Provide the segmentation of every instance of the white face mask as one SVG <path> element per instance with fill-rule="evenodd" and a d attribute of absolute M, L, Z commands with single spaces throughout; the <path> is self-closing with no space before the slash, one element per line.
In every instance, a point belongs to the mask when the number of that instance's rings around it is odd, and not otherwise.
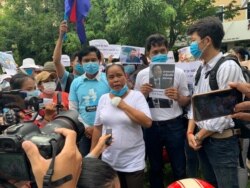
<path fill-rule="evenodd" d="M 55 92 L 56 88 L 56 83 L 52 81 L 53 82 L 49 82 L 43 83 L 44 90 L 42 91 L 47 94 L 53 94 Z"/>

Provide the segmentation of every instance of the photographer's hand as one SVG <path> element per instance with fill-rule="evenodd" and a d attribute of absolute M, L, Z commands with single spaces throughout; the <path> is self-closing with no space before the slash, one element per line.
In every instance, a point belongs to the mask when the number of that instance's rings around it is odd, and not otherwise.
<path fill-rule="evenodd" d="M 54 131 L 65 136 L 65 144 L 61 152 L 56 156 L 55 160 L 54 173 L 52 177 L 52 181 L 54 181 L 64 177 L 70 174 L 74 177 L 69 181 L 58 187 L 61 188 L 75 188 L 82 169 L 82 157 L 77 147 L 76 142 L 76 133 L 71 130 L 63 128 L 59 128 Z M 22 146 L 31 164 L 33 173 L 35 177 L 38 187 L 41 188 L 43 187 L 43 179 L 46 174 L 48 169 L 51 162 L 51 158 L 47 160 L 41 156 L 37 147 L 37 146 L 30 141 L 23 141 Z"/>

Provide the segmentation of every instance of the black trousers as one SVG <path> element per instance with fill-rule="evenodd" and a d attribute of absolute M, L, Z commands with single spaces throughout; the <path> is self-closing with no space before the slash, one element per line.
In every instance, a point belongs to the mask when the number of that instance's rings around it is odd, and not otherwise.
<path fill-rule="evenodd" d="M 140 170 L 140 171 L 133 172 L 127 173 L 129 172 L 121 172 L 117 171 L 120 182 L 121 188 L 143 188 L 144 184 L 144 170 Z"/>

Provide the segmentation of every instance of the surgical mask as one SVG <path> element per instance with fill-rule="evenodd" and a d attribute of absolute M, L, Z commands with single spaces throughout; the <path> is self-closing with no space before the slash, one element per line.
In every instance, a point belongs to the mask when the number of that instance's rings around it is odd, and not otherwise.
<path fill-rule="evenodd" d="M 110 92 L 112 94 L 119 97 L 123 96 L 128 90 L 128 86 L 127 85 L 123 85 L 125 86 L 120 90 L 118 91 L 111 89 Z"/>
<path fill-rule="evenodd" d="M 25 71 L 27 74 L 27 75 L 31 76 L 33 73 L 33 69 L 31 68 L 27 68 L 29 69 L 25 69 Z"/>
<path fill-rule="evenodd" d="M 128 73 L 128 75 L 133 73 L 135 70 L 135 66 L 133 65 L 126 65 L 125 67 L 124 65 L 124 70 L 127 75 Z"/>
<path fill-rule="evenodd" d="M 85 63 L 81 66 L 83 66 L 83 70 L 87 73 L 91 75 L 92 75 L 96 74 L 99 70 L 99 63 L 97 62 L 88 62 L 90 63 Z"/>
<path fill-rule="evenodd" d="M 74 70 L 76 70 L 79 75 L 81 75 L 85 73 L 85 72 L 82 65 L 79 63 L 78 63 L 74 66 Z"/>
<path fill-rule="evenodd" d="M 154 63 L 167 63 L 165 62 L 169 59 L 168 58 L 167 54 L 160 54 L 156 55 L 151 58 L 151 62 Z"/>
<path fill-rule="evenodd" d="M 56 83 L 54 82 L 45 82 L 47 83 L 43 83 L 44 90 L 43 91 L 44 93 L 49 94 L 53 94 L 55 91 L 56 87 Z"/>
<path fill-rule="evenodd" d="M 192 55 L 195 59 L 199 59 L 201 57 L 202 53 L 202 51 L 200 49 L 197 41 L 195 41 L 191 43 L 190 46 L 190 51 Z"/>

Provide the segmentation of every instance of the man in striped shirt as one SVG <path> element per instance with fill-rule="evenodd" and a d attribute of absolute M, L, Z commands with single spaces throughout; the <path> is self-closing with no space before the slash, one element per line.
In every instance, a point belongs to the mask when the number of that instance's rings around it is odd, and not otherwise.
<path fill-rule="evenodd" d="M 234 127 L 234 123 L 232 119 L 227 117 L 221 117 L 203 121 L 195 122 L 193 118 L 193 113 L 191 109 L 187 134 L 189 146 L 195 150 L 198 150 L 203 174 L 205 179 L 216 187 L 221 188 L 236 188 L 240 186 L 238 184 L 237 169 L 239 153 L 238 138 L 233 133 L 232 128 Z M 192 55 L 196 58 L 204 61 L 199 81 L 194 87 L 194 94 L 205 93 L 211 91 L 209 83 L 209 76 L 206 76 L 208 72 L 212 69 L 223 55 L 220 51 L 221 43 L 224 36 L 224 32 L 222 24 L 219 19 L 212 17 L 208 17 L 198 21 L 189 28 L 188 33 L 191 37 L 192 42 L 190 48 Z M 234 60 L 227 60 L 218 69 L 216 77 L 219 89 L 225 89 L 229 87 L 228 82 L 245 82 L 241 69 Z"/>

